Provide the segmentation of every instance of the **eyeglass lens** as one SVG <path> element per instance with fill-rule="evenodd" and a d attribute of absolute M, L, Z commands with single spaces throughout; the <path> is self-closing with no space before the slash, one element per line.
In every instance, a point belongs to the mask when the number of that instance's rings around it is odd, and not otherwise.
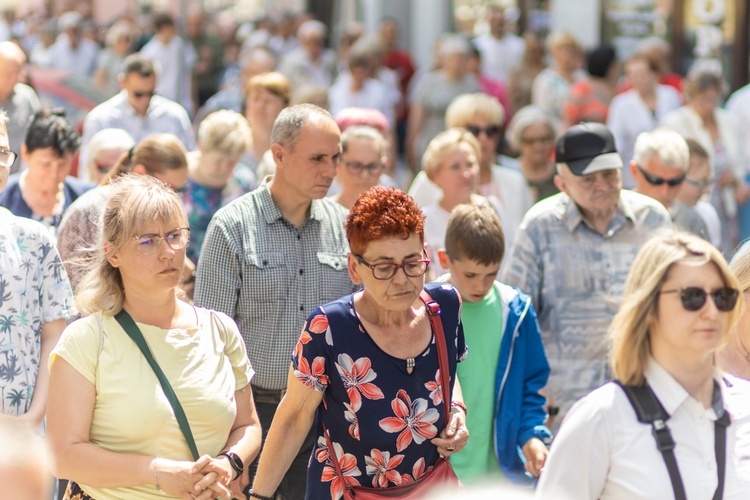
<path fill-rule="evenodd" d="M 711 296 L 717 309 L 724 312 L 730 311 L 735 307 L 739 294 L 737 290 L 726 287 L 720 288 L 709 293 L 702 289 L 697 287 L 688 287 L 680 291 L 680 296 L 683 307 L 689 311 L 695 311 L 699 310 L 705 305 L 708 295 Z"/>

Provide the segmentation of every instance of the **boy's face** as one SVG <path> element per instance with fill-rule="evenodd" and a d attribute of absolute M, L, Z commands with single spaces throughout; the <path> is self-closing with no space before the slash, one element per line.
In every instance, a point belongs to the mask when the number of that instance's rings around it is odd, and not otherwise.
<path fill-rule="evenodd" d="M 442 266 L 450 272 L 451 276 L 451 282 L 461 294 L 462 300 L 469 302 L 475 302 L 480 301 L 485 298 L 491 289 L 499 271 L 500 267 L 500 262 L 489 265 L 485 265 L 469 259 L 451 259 L 444 250 L 439 250 L 438 255 Z"/>

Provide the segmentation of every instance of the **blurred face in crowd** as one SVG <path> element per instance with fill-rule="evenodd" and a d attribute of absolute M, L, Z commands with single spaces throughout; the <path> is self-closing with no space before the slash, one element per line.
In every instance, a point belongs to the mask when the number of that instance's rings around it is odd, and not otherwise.
<path fill-rule="evenodd" d="M 382 144 L 368 138 L 357 137 L 349 139 L 347 150 L 343 152 L 337 168 L 337 177 L 345 192 L 361 194 L 371 187 L 377 185 L 385 165 L 385 159 L 382 155 Z"/>
<path fill-rule="evenodd" d="M 19 81 L 19 77 L 22 69 L 25 63 L 25 57 L 22 51 L 16 46 L 10 42 L 4 42 L 0 44 L 0 100 L 7 100 L 11 95 L 15 86 Z"/>
<path fill-rule="evenodd" d="M 462 52 L 453 52 L 455 53 L 446 54 L 441 57 L 441 67 L 447 74 L 457 78 L 463 77 L 467 71 L 467 63 L 468 53 Z"/>
<path fill-rule="evenodd" d="M 251 127 L 262 127 L 270 132 L 276 119 L 281 111 L 286 107 L 284 100 L 275 94 L 263 88 L 254 88 L 250 93 L 246 106 L 246 115 Z"/>
<path fill-rule="evenodd" d="M 519 146 L 520 154 L 523 162 L 533 166 L 538 165 L 545 165 L 549 164 L 554 146 L 554 133 L 546 123 L 542 122 L 538 122 L 527 126 L 520 134 Z"/>
<path fill-rule="evenodd" d="M 704 121 L 711 120 L 716 109 L 720 105 L 721 99 L 718 89 L 712 88 L 707 89 L 698 93 L 694 96 L 690 97 L 689 101 L 690 105 L 695 111 Z"/>
<path fill-rule="evenodd" d="M 315 33 L 313 32 L 303 39 L 300 42 L 304 49 L 308 53 L 312 60 L 317 60 L 322 53 L 325 45 L 325 36 L 321 33 Z"/>
<path fill-rule="evenodd" d="M 504 13 L 501 9 L 497 9 L 491 11 L 489 19 L 489 23 L 492 35 L 497 38 L 501 38 L 505 34 L 506 22 Z"/>
<path fill-rule="evenodd" d="M 216 180 L 219 185 L 226 185 L 233 172 L 235 167 L 239 161 L 241 155 L 228 155 L 216 150 L 210 150 L 206 151 L 201 151 L 201 163 L 200 167 L 206 176 Z"/>
<path fill-rule="evenodd" d="M 566 71 L 574 71 L 579 69 L 583 61 L 582 54 L 579 48 L 572 44 L 565 44 L 559 47 L 558 47 L 552 52 L 552 56 L 560 68 Z"/>
<path fill-rule="evenodd" d="M 120 79 L 121 87 L 127 92 L 127 100 L 130 105 L 139 115 L 144 116 L 146 115 L 152 98 L 155 94 L 156 82 L 156 75 L 144 77 L 136 73 L 131 73 Z"/>
<path fill-rule="evenodd" d="M 646 61 L 642 59 L 635 59 L 628 62 L 626 66 L 626 73 L 628 78 L 632 84 L 634 89 L 641 94 L 653 91 L 657 83 L 657 75 L 651 69 Z"/>
<path fill-rule="evenodd" d="M 656 156 L 652 155 L 643 165 L 639 165 L 633 160 L 630 164 L 631 171 L 638 192 L 655 199 L 664 205 L 667 209 L 671 208 L 680 190 L 681 185 L 684 181 L 685 173 L 679 168 L 671 167 L 665 164 Z"/>
<path fill-rule="evenodd" d="M 457 204 L 470 202 L 471 194 L 476 193 L 479 171 L 479 165 L 477 155 L 473 147 L 466 143 L 460 143 L 443 151 L 438 170 L 431 179 L 443 192 L 443 199 Z"/>
<path fill-rule="evenodd" d="M 50 147 L 37 149 L 29 153 L 24 143 L 21 147 L 21 157 L 27 166 L 26 181 L 27 185 L 37 191 L 45 195 L 56 196 L 60 185 L 64 181 L 66 176 L 69 174 L 73 158 L 73 153 L 66 153 L 62 156 L 57 155 L 54 149 Z"/>
<path fill-rule="evenodd" d="M 477 114 L 471 118 L 465 128 L 469 130 L 478 140 L 480 147 L 478 162 L 481 166 L 487 168 L 496 163 L 496 152 L 502 130 L 500 124 L 492 122 L 484 116 Z"/>
<path fill-rule="evenodd" d="M 707 193 L 712 182 L 710 164 L 708 159 L 698 156 L 691 156 L 688 171 L 686 177 L 679 190 L 677 198 L 683 203 L 689 206 L 695 206 L 702 196 Z"/>
<path fill-rule="evenodd" d="M 102 150 L 97 153 L 96 156 L 90 159 L 89 170 L 90 177 L 95 184 L 100 184 L 117 162 L 119 159 L 127 150 L 117 148 L 116 149 Z"/>
<path fill-rule="evenodd" d="M 395 22 L 389 21 L 383 21 L 380 26 L 380 34 L 381 40 L 385 47 L 392 47 L 396 45 L 398 37 L 398 27 Z"/>
<path fill-rule="evenodd" d="M 566 193 L 576 204 L 587 219 L 605 219 L 614 215 L 618 202 L 622 186 L 620 169 L 609 169 L 582 176 L 575 176 L 565 164 L 558 164 L 559 173 L 555 178 L 555 184 L 559 190 Z"/>

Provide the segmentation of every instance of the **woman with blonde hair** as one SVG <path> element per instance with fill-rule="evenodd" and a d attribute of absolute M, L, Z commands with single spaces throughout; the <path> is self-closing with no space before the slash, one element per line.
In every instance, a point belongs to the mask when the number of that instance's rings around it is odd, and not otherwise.
<path fill-rule="evenodd" d="M 292 88 L 289 79 L 279 72 L 267 72 L 251 77 L 245 87 L 247 99 L 245 106 L 245 115 L 250 125 L 252 136 L 250 151 L 240 160 L 254 170 L 257 168 L 265 152 L 271 148 L 271 132 L 276 118 L 283 109 L 290 105 L 292 94 Z"/>
<path fill-rule="evenodd" d="M 260 450 L 261 433 L 249 385 L 254 372 L 248 360 L 243 340 L 233 320 L 226 315 L 194 306 L 180 299 L 179 286 L 190 232 L 182 201 L 170 186 L 150 176 L 129 175 L 114 179 L 102 217 L 99 242 L 76 297 L 76 304 L 85 317 L 69 325 L 49 359 L 51 396 L 48 409 L 48 441 L 54 458 L 52 468 L 56 476 L 71 479 L 66 496 L 75 500 L 129 498 L 211 498 L 239 496 L 248 479 L 243 468 Z"/>
<path fill-rule="evenodd" d="M 445 246 L 445 236 L 451 212 L 459 204 L 468 204 L 490 206 L 496 211 L 502 220 L 508 219 L 494 198 L 486 198 L 477 194 L 479 174 L 479 159 L 481 147 L 476 137 L 470 132 L 462 128 L 452 128 L 439 134 L 430 141 L 422 159 L 422 166 L 426 176 L 440 191 L 440 197 L 421 207 L 425 216 L 425 239 L 431 252 L 432 270 L 437 277 L 445 272 L 438 259 L 437 252 Z"/>
<path fill-rule="evenodd" d="M 152 176 L 165 182 L 177 191 L 183 191 L 188 178 L 187 161 L 184 149 L 179 139 L 171 134 L 156 134 L 146 138 L 122 156 L 103 181 L 103 185 L 89 191 L 74 202 L 66 212 L 60 225 L 57 246 L 64 263 L 74 290 L 84 270 L 81 266 L 96 244 L 100 229 L 98 225 L 100 218 L 110 194 L 109 182 L 114 178 L 130 173 Z"/>
<path fill-rule="evenodd" d="M 747 468 L 740 465 L 747 459 L 747 440 L 741 429 L 750 423 L 748 411 L 735 411 L 735 399 L 715 365 L 715 355 L 727 341 L 743 310 L 737 280 L 719 251 L 704 240 L 685 232 L 667 231 L 656 235 L 644 245 L 635 260 L 627 278 L 622 306 L 610 326 L 611 346 L 610 360 L 615 383 L 605 384 L 577 402 L 567 415 L 553 444 L 537 493 L 538 498 L 607 499 L 685 498 L 685 491 L 698 498 L 746 499 L 750 481 Z"/>
<path fill-rule="evenodd" d="M 720 367 L 729 374 L 742 379 L 750 381 L 750 247 L 746 242 L 731 260 L 730 267 L 738 279 L 738 288 L 742 294 L 742 300 L 746 306 L 743 314 L 724 349 L 720 351 L 717 357 L 717 361 Z"/>

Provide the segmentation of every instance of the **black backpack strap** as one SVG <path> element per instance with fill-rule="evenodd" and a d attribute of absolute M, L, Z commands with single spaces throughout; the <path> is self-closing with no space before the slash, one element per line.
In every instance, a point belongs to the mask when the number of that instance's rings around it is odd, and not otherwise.
<path fill-rule="evenodd" d="M 666 422 L 670 417 L 648 384 L 644 382 L 642 386 L 627 386 L 618 381 L 613 381 L 622 388 L 635 412 L 639 422 L 651 425 L 654 438 L 658 449 L 661 453 L 669 473 L 676 500 L 685 500 L 686 496 L 678 465 L 674 453 L 675 443 Z M 723 481 L 720 481 L 720 488 L 722 485 Z"/>

